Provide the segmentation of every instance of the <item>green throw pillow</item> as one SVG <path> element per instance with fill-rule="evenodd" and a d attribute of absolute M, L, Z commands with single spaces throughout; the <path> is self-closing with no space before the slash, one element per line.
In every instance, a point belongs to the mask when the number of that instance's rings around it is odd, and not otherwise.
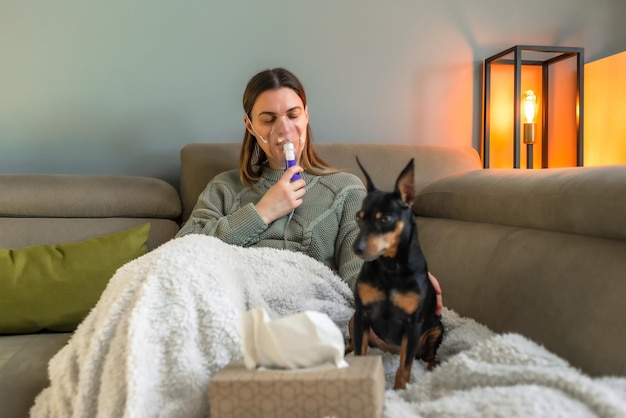
<path fill-rule="evenodd" d="M 20 249 L 0 249 L 0 334 L 17 334 L 32 333 L 43 330 L 58 331 L 73 331 L 95 305 L 111 277 L 119 267 L 147 252 L 147 242 L 150 231 L 150 223 L 124 231 L 73 243 L 33 246 Z"/>

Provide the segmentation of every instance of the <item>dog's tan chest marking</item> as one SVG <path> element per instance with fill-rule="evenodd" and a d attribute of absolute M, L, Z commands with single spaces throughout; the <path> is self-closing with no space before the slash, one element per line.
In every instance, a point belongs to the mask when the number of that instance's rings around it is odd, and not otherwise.
<path fill-rule="evenodd" d="M 387 246 L 387 250 L 383 254 L 383 256 L 390 257 L 395 257 L 397 252 L 400 239 L 400 235 L 404 227 L 404 223 L 401 221 L 397 221 L 396 228 L 392 231 L 382 236 L 385 241 Z"/>
<path fill-rule="evenodd" d="M 416 311 L 421 301 L 421 297 L 418 293 L 414 292 L 407 292 L 403 293 L 395 291 L 391 293 L 390 298 L 392 303 L 406 313 L 411 314 Z"/>
<path fill-rule="evenodd" d="M 369 305 L 373 303 L 381 301 L 385 299 L 385 295 L 383 291 L 372 286 L 366 283 L 358 283 L 357 289 L 360 298 L 363 305 Z"/>

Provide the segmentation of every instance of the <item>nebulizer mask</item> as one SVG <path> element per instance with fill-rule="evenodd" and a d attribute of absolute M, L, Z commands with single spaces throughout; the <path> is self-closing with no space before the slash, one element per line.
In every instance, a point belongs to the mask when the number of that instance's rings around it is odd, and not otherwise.
<path fill-rule="evenodd" d="M 288 114 L 277 117 L 272 115 L 270 120 L 264 122 L 261 120 L 260 124 L 265 127 L 265 131 L 270 130 L 266 137 L 265 137 L 258 132 L 250 118 L 248 118 L 252 130 L 255 136 L 265 144 L 275 144 L 283 149 L 286 163 L 285 170 L 296 164 L 295 149 L 294 144 L 297 140 L 300 144 L 304 144 L 306 133 L 306 124 L 303 128 L 297 124 L 303 116 L 293 116 Z M 297 172 L 292 178 L 292 181 L 302 178 Z"/>

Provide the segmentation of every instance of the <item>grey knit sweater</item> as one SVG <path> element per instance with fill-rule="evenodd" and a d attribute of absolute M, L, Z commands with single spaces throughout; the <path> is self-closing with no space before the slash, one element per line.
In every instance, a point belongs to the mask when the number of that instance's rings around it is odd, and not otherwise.
<path fill-rule="evenodd" d="M 230 244 L 241 246 L 260 246 L 300 251 L 323 263 L 336 272 L 353 288 L 363 262 L 354 255 L 351 247 L 358 233 L 355 217 L 366 194 L 365 188 L 358 177 L 347 173 L 337 173 L 324 176 L 315 176 L 307 172 L 300 173 L 306 183 L 306 193 L 303 198 L 303 202 L 296 210 L 285 232 L 286 216 L 267 225 L 258 214 L 254 206 L 268 189 L 281 178 L 283 171 L 266 168 L 263 177 L 255 183 L 258 192 L 243 185 L 240 180 L 238 170 L 231 170 L 220 174 L 212 180 L 201 194 L 188 221 L 184 224 L 177 236 L 196 233 L 214 236 Z"/>

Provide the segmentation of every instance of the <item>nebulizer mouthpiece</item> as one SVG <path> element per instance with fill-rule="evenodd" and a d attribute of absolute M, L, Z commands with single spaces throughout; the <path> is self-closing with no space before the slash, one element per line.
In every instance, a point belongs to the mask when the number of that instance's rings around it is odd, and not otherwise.
<path fill-rule="evenodd" d="M 295 148 L 292 142 L 286 142 L 283 144 L 283 148 L 285 155 L 286 163 L 285 170 L 293 166 L 297 163 L 295 155 Z M 300 179 L 301 177 L 299 173 L 296 173 L 291 179 L 292 181 Z"/>

